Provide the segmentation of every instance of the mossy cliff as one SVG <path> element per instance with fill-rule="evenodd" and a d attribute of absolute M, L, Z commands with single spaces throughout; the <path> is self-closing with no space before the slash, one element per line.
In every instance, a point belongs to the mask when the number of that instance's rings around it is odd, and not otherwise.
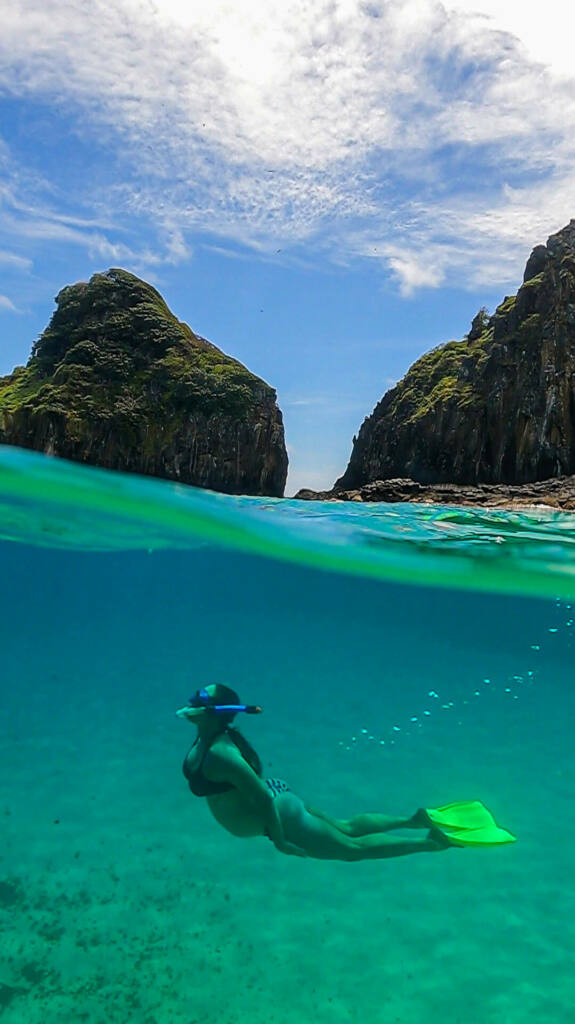
<path fill-rule="evenodd" d="M 387 392 L 363 424 L 354 442 L 350 463 L 335 489 L 358 488 L 372 481 L 406 477 L 422 483 L 525 483 L 575 473 L 575 220 L 533 250 L 526 267 L 523 283 L 515 296 L 506 297 L 491 317 L 482 309 L 473 321 L 470 333 L 461 341 L 452 341 L 422 356 L 396 386 Z"/>
<path fill-rule="evenodd" d="M 273 388 L 195 333 L 172 314 L 159 293 L 151 286 L 124 270 L 113 269 L 61 290 L 51 322 L 35 344 L 27 365 L 0 379 L 0 442 L 30 448 L 102 467 L 157 476 L 225 492 L 282 496 L 285 486 L 287 463 L 282 417 Z"/>

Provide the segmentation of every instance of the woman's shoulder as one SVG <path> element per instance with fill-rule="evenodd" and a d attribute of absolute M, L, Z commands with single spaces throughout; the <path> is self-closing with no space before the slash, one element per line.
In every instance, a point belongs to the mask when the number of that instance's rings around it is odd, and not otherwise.
<path fill-rule="evenodd" d="M 243 759 L 239 748 L 233 737 L 226 733 L 224 733 L 216 737 L 209 748 L 208 754 L 223 757 L 224 759 L 237 758 Z"/>
<path fill-rule="evenodd" d="M 234 786 L 238 785 L 238 780 L 244 777 L 246 773 L 253 774 L 251 766 L 231 737 L 218 737 L 209 747 L 202 764 L 202 772 L 210 781 L 219 782 L 226 782 Z"/>
<path fill-rule="evenodd" d="M 259 777 L 262 773 L 262 768 L 260 759 L 257 753 L 239 731 L 234 729 L 229 729 L 217 736 L 212 743 L 206 756 L 206 760 L 212 770 L 226 770 L 226 768 L 243 770 L 247 767 Z"/>
<path fill-rule="evenodd" d="M 244 766 L 248 765 L 250 769 L 256 770 L 250 750 L 244 748 L 243 738 L 231 731 L 218 736 L 210 746 L 206 759 L 211 767 L 218 766 Z"/>

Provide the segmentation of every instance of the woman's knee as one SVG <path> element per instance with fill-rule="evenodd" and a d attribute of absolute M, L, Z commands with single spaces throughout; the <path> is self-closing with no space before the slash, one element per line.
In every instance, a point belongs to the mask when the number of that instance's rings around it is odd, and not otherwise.
<path fill-rule="evenodd" d="M 347 862 L 354 862 L 362 859 L 363 854 L 362 847 L 358 840 L 352 836 L 342 836 L 342 840 L 339 844 L 341 851 L 341 859 Z"/>
<path fill-rule="evenodd" d="M 300 846 L 312 856 L 322 859 L 336 859 L 344 861 L 353 861 L 361 858 L 361 848 L 359 840 L 346 834 L 334 825 L 333 819 L 328 820 L 312 814 L 307 810 L 301 815 L 282 818 L 286 839 Z"/>

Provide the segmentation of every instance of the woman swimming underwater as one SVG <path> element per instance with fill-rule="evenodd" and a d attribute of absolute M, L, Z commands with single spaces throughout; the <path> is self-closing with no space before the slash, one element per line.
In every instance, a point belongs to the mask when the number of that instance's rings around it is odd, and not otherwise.
<path fill-rule="evenodd" d="M 206 797 L 211 814 L 227 830 L 238 837 L 267 836 L 279 851 L 291 855 L 329 860 L 355 861 L 403 856 L 416 853 L 441 851 L 454 844 L 431 820 L 427 811 L 421 809 L 409 818 L 394 818 L 377 813 L 361 814 L 348 820 L 335 819 L 307 805 L 281 780 L 262 778 L 262 761 L 244 736 L 231 724 L 237 712 L 258 713 L 261 708 L 241 704 L 238 695 L 226 686 L 214 683 L 198 691 L 176 715 L 192 722 L 197 727 L 197 738 L 185 758 L 183 769 L 191 790 L 196 796 Z M 426 829 L 426 837 L 405 838 L 390 836 L 388 832 L 400 829 Z"/>

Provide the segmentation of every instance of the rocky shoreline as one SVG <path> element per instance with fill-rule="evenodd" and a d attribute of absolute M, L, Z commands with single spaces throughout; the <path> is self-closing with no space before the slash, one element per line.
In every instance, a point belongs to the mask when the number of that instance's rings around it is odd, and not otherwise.
<path fill-rule="evenodd" d="M 536 506 L 546 506 L 552 509 L 569 511 L 575 509 L 575 476 L 565 476 L 537 482 L 513 485 L 497 484 L 463 485 L 448 483 L 426 485 L 408 478 L 400 478 L 374 481 L 355 489 L 319 491 L 302 489 L 293 496 L 299 500 L 312 500 L 395 503 L 402 502 L 509 509 L 519 509 Z"/>

